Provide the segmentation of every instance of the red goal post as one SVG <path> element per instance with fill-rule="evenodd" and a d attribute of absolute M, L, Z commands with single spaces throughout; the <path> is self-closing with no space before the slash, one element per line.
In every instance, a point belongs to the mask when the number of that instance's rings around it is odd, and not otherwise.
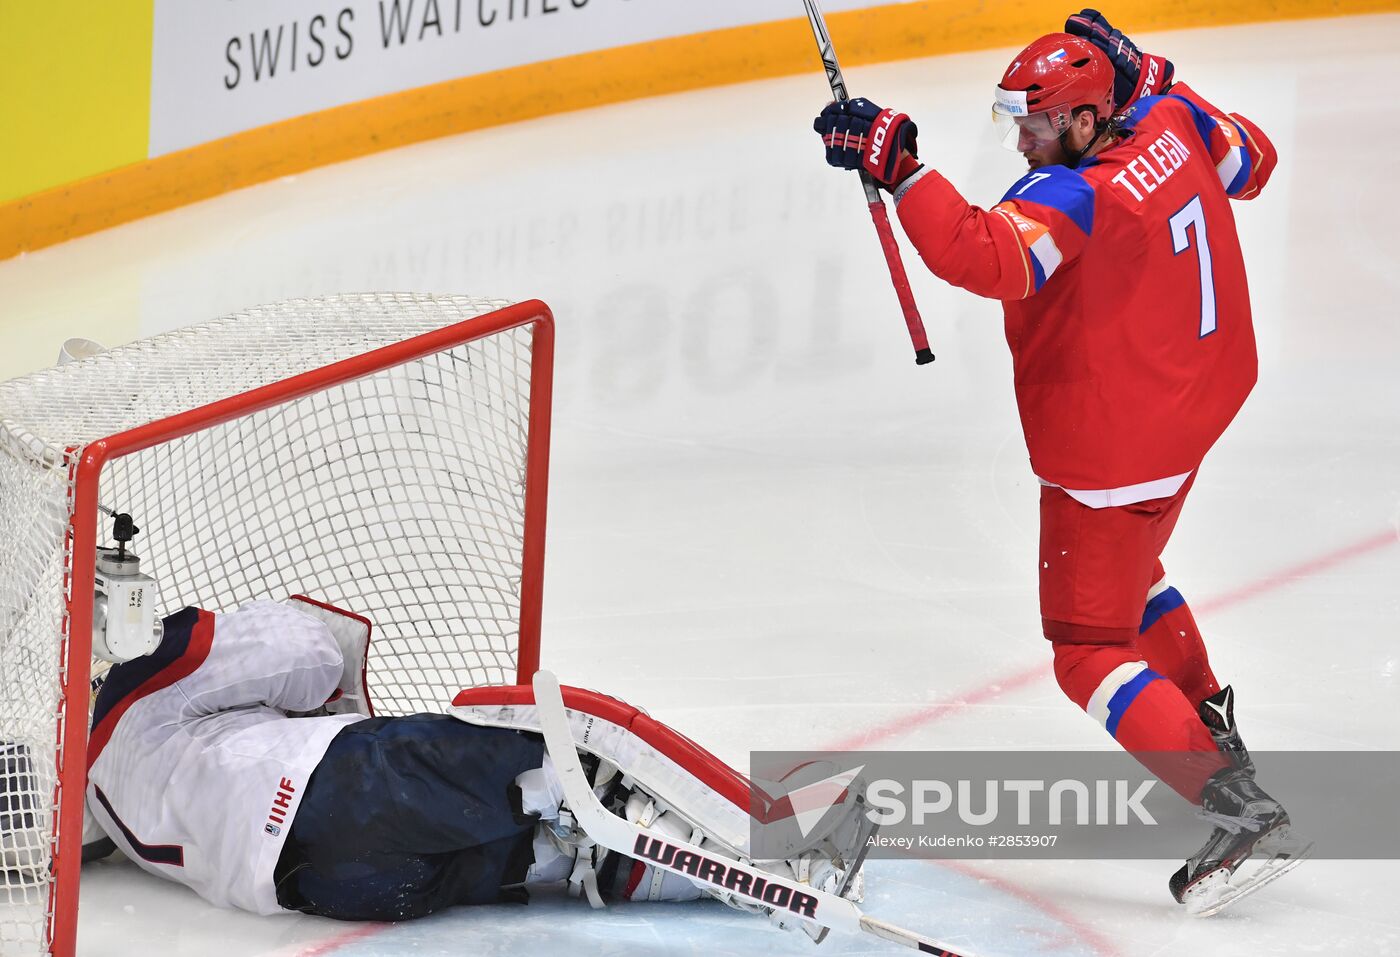
<path fill-rule="evenodd" d="M 366 615 L 374 624 L 368 682 L 379 714 L 445 709 L 460 688 L 486 683 L 526 683 L 538 667 L 554 336 L 552 315 L 543 303 L 395 294 L 362 294 L 277 303 L 110 350 L 94 357 L 0 384 L 0 522 L 14 538 L 0 563 L 0 864 L 0 950 L 71 957 L 75 944 L 89 709 L 95 553 L 105 534 L 102 506 L 131 514 L 141 530 L 131 547 L 159 587 L 160 615 L 191 604 L 220 612 L 249 600 L 303 593 Z"/>

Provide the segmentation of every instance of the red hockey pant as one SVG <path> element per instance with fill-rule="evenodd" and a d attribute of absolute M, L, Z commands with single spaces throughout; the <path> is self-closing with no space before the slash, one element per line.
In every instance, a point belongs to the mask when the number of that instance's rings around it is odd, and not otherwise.
<path fill-rule="evenodd" d="M 1166 585 L 1160 556 L 1172 532 L 1195 474 L 1174 496 L 1129 505 L 1096 509 L 1083 505 L 1057 487 L 1042 487 L 1040 509 L 1040 597 L 1044 634 L 1053 643 L 1055 675 L 1068 697 L 1103 725 L 1123 747 L 1187 799 L 1199 803 L 1200 788 L 1211 774 L 1227 765 L 1197 713 L 1201 700 L 1219 690 L 1194 618 L 1179 591 Z"/>

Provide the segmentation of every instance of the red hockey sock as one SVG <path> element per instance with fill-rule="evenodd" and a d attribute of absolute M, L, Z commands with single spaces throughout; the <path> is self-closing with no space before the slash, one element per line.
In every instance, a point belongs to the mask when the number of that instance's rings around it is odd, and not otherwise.
<path fill-rule="evenodd" d="M 1148 666 L 1137 650 L 1123 646 L 1055 641 L 1055 673 L 1060 686 L 1073 701 L 1101 723 L 1116 740 L 1141 763 L 1190 802 L 1199 803 L 1200 789 L 1211 774 L 1228 765 L 1190 701 L 1174 683 Z"/>
<path fill-rule="evenodd" d="M 1204 699 L 1219 692 L 1220 687 L 1211 669 L 1199 629 L 1181 594 L 1174 588 L 1166 588 L 1147 602 L 1136 646 L 1151 669 L 1174 683 L 1183 693 L 1194 709 L 1198 709 Z"/>

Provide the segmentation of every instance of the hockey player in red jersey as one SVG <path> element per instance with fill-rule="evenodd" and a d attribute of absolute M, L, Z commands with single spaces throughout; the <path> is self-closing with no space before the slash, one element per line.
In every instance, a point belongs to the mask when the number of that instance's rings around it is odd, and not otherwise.
<path fill-rule="evenodd" d="M 1246 118 L 1222 112 L 1175 78 L 1171 61 L 1141 52 L 1095 10 L 1085 10 L 1016 55 L 996 88 L 993 118 L 1003 145 L 1024 155 L 1029 169 L 990 210 L 970 205 L 938 171 L 919 162 L 915 126 L 906 115 L 859 100 L 830 104 L 815 121 L 832 165 L 866 171 L 893 193 L 902 225 L 932 273 L 955 285 L 1003 303 L 1019 410 L 1033 471 L 1041 482 L 1040 597 L 1044 634 L 1053 648 L 1055 676 L 1065 693 L 1158 775 L 1223 825 L 1170 881 L 1173 896 L 1197 912 L 1242 889 L 1226 883 L 1243 859 L 1281 844 L 1289 817 L 1258 785 L 1233 721 L 1233 695 L 1212 673 L 1198 628 L 1181 594 L 1168 585 L 1160 559 L 1203 458 L 1243 404 L 1256 379 L 1256 354 L 1245 269 L 1230 202 L 1258 197 L 1276 164 L 1275 150 L 1263 132 Z"/>

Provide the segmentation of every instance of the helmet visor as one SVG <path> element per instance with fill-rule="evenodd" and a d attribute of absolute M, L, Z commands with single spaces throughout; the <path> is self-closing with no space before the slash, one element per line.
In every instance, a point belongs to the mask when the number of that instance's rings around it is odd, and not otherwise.
<path fill-rule="evenodd" d="M 992 118 L 998 140 L 1004 148 L 1023 153 L 1040 148 L 1058 139 L 1065 124 L 1057 124 L 1053 118 L 1064 116 L 1064 110 L 1029 112 L 1024 91 L 1007 91 L 998 86 L 992 110 Z"/>
<path fill-rule="evenodd" d="M 998 140 L 1005 149 L 1023 153 L 1043 147 L 1058 139 L 1060 133 L 1054 129 L 1049 114 L 1037 113 L 1026 116 L 1012 116 L 1002 113 L 994 105 L 993 110 L 993 121 Z"/>

